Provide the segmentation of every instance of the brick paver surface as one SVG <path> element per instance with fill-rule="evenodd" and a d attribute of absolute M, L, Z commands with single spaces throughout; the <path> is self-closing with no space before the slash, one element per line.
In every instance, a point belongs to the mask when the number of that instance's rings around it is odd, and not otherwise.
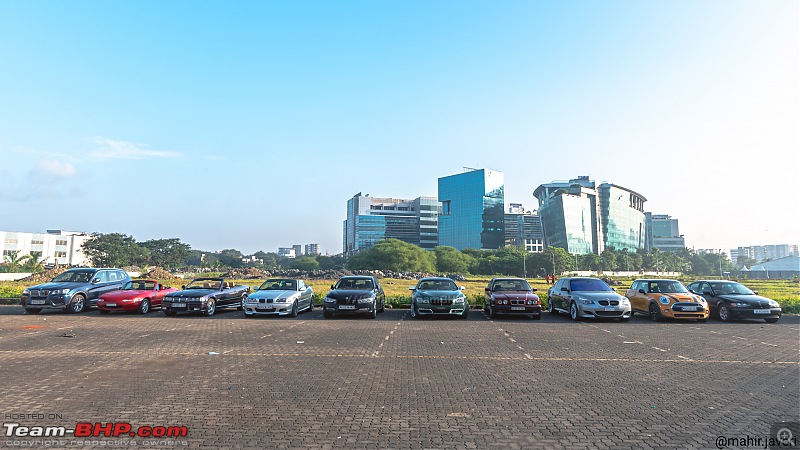
<path fill-rule="evenodd" d="M 775 422 L 800 422 L 800 317 L 784 316 L 776 325 L 759 322 L 652 322 L 638 315 L 630 323 L 574 321 L 545 314 L 540 322 L 516 317 L 489 320 L 478 310 L 466 320 L 413 320 L 406 310 L 390 310 L 376 318 L 323 318 L 320 309 L 292 318 L 244 318 L 240 311 L 223 311 L 212 317 L 191 316 L 165 317 L 157 310 L 147 315 L 49 312 L 26 316 L 18 306 L 1 306 L 0 311 L 0 409 L 4 424 L 73 426 L 78 422 L 129 422 L 135 426 L 185 425 L 189 436 L 173 441 L 136 438 L 138 447 L 220 448 L 666 448 L 715 448 L 716 437 L 766 436 Z M 44 438 L 3 436 L 0 447 Z"/>

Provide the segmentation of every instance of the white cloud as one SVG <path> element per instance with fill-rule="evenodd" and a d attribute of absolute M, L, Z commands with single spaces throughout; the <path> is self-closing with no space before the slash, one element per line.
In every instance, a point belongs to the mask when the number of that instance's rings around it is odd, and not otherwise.
<path fill-rule="evenodd" d="M 47 159 L 41 159 L 33 169 L 33 175 L 47 178 L 64 179 L 71 178 L 78 175 L 78 171 L 71 163 L 57 160 Z"/>
<path fill-rule="evenodd" d="M 171 158 L 183 156 L 180 152 L 152 150 L 148 149 L 146 145 L 137 144 L 125 141 L 114 140 L 101 137 L 97 137 L 93 140 L 99 147 L 99 149 L 89 153 L 89 157 L 105 159 L 126 159 L 137 160 L 151 158 Z"/>

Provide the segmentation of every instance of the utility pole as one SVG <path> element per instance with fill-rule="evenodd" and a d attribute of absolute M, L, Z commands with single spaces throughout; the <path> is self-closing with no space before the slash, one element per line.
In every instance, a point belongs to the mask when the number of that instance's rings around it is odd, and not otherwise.
<path fill-rule="evenodd" d="M 553 270 L 553 275 L 557 274 L 556 273 L 555 258 L 555 257 L 554 253 L 551 253 L 552 258 Z"/>

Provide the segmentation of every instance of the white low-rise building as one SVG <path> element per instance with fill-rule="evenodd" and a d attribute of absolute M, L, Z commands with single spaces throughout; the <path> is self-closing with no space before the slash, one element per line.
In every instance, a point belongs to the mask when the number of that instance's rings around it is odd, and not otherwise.
<path fill-rule="evenodd" d="M 2 262 L 7 262 L 10 255 L 18 254 L 22 256 L 30 254 L 36 255 L 42 259 L 42 263 L 47 265 L 54 264 L 76 266 L 83 266 L 88 265 L 89 261 L 82 251 L 81 247 L 84 242 L 92 238 L 90 234 L 82 232 L 75 232 L 60 230 L 47 230 L 46 233 L 0 231 L 0 240 L 3 244 L 2 251 L 3 251 Z"/>

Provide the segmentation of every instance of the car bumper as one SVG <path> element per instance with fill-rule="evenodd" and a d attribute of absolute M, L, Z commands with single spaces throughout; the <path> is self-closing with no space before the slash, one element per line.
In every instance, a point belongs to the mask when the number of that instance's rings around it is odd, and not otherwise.
<path fill-rule="evenodd" d="M 371 313 L 375 307 L 374 303 L 368 303 L 366 304 L 345 305 L 335 304 L 327 304 L 323 305 L 323 310 L 326 312 L 332 312 L 338 314 L 348 314 Z"/>
<path fill-rule="evenodd" d="M 729 310 L 734 318 L 739 319 L 755 319 L 776 318 L 780 318 L 782 313 L 782 308 L 776 308 L 753 309 L 747 308 L 730 308 Z"/>
<path fill-rule="evenodd" d="M 610 306 L 606 307 L 597 305 L 579 305 L 578 310 L 579 316 L 583 318 L 612 319 L 626 319 L 631 317 L 632 312 L 630 307 Z"/>
<path fill-rule="evenodd" d="M 134 311 L 139 309 L 141 302 L 127 302 L 123 303 L 115 302 L 110 302 L 102 303 L 98 302 L 97 305 L 98 309 L 105 311 Z"/>
<path fill-rule="evenodd" d="M 416 304 L 416 310 L 419 315 L 463 315 L 467 313 L 468 305 L 458 305 L 440 306 L 424 304 Z"/>
<path fill-rule="evenodd" d="M 69 302 L 69 296 L 59 294 L 57 295 L 51 295 L 46 298 L 35 298 L 21 297 L 20 304 L 26 308 L 39 308 L 44 309 L 49 308 L 60 309 L 64 309 Z"/>
<path fill-rule="evenodd" d="M 172 303 L 162 303 L 162 309 L 168 312 L 202 312 L 207 310 L 207 302 L 195 302 L 176 303 L 171 302 Z"/>
<path fill-rule="evenodd" d="M 685 309 L 686 305 L 667 305 L 659 304 L 659 306 L 661 313 L 664 318 L 694 320 L 703 320 L 709 318 L 710 310 L 707 305 L 701 306 L 703 304 L 691 304 L 687 306 L 697 308 L 697 311 L 690 311 Z"/>
<path fill-rule="evenodd" d="M 274 303 L 265 305 L 263 304 L 251 304 L 245 303 L 244 308 L 244 313 L 247 315 L 275 315 L 282 316 L 291 314 L 292 310 L 292 303 Z"/>
<path fill-rule="evenodd" d="M 524 305 L 526 306 L 518 305 L 493 305 L 494 312 L 502 314 L 527 314 L 540 315 L 542 310 L 541 305 Z"/>

